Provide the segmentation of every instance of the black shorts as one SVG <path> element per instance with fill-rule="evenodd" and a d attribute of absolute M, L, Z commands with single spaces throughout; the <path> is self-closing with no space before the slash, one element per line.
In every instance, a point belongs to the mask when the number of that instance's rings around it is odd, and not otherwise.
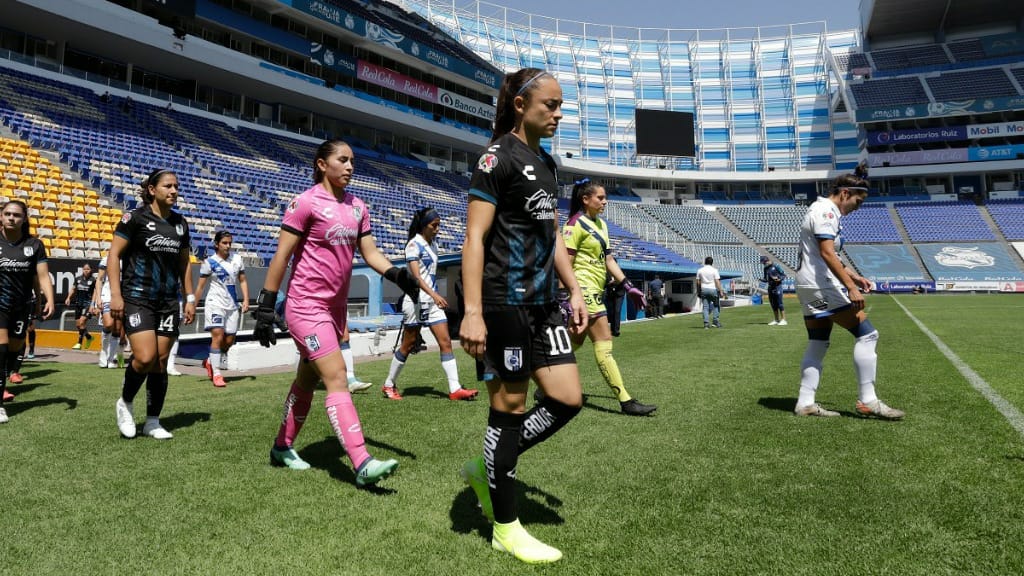
<path fill-rule="evenodd" d="M 155 331 L 158 336 L 177 337 L 179 333 L 179 305 L 177 300 L 173 300 L 153 302 L 126 301 L 124 305 L 124 317 L 123 326 L 127 335 L 148 331 Z"/>
<path fill-rule="evenodd" d="M 93 317 L 90 311 L 91 305 L 75 304 L 75 314 L 74 316 L 76 320 L 83 317 L 89 319 Z"/>
<path fill-rule="evenodd" d="M 537 368 L 576 363 L 569 333 L 565 326 L 558 303 L 551 303 L 546 305 L 497 307 L 485 310 L 484 321 L 487 328 L 486 352 L 483 360 L 477 360 L 477 379 L 487 381 L 497 378 L 510 382 L 526 381 Z"/>
<path fill-rule="evenodd" d="M 21 339 L 25 337 L 30 321 L 30 310 L 27 308 L 12 310 L 6 310 L 0 309 L 0 329 L 8 329 L 8 338 Z"/>

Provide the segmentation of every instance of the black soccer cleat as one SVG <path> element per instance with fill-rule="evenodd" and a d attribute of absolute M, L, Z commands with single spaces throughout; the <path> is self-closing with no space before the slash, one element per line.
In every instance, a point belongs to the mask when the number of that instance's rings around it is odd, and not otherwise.
<path fill-rule="evenodd" d="M 643 404 L 634 399 L 632 399 L 625 402 L 620 402 L 622 413 L 626 415 L 637 416 L 646 416 L 651 414 L 658 408 L 654 405 Z"/>

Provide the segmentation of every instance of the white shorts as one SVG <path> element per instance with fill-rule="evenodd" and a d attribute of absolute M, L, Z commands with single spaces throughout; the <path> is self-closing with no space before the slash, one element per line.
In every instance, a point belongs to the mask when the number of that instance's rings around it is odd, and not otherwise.
<path fill-rule="evenodd" d="M 405 327 L 430 326 L 447 321 L 447 317 L 444 311 L 435 304 L 432 299 L 428 302 L 420 301 L 417 306 L 408 296 L 402 298 L 404 321 Z"/>
<path fill-rule="evenodd" d="M 824 287 L 810 286 L 796 286 L 796 291 L 805 317 L 820 318 L 830 316 L 837 312 L 850 306 L 851 304 L 846 288 L 837 284 L 831 284 Z"/>
<path fill-rule="evenodd" d="M 239 324 L 240 314 L 240 310 L 237 308 L 229 310 L 207 307 L 204 311 L 204 330 L 209 331 L 215 328 L 223 329 L 226 334 L 233 335 L 237 333 Z"/>

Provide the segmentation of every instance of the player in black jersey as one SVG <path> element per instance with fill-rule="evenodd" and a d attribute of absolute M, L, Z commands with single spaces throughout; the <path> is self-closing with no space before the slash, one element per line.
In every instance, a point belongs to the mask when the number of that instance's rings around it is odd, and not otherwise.
<path fill-rule="evenodd" d="M 573 331 L 578 332 L 585 324 L 586 308 L 558 227 L 556 196 L 558 188 L 554 160 L 540 146 L 540 139 L 552 137 L 562 116 L 562 91 L 555 77 L 541 70 L 530 68 L 506 75 L 499 96 L 495 127 L 490 146 L 481 154 L 472 177 L 463 257 L 464 313 L 459 336 L 465 350 L 477 359 L 479 378 L 487 382 L 491 406 L 484 441 L 484 455 L 466 463 L 461 473 L 478 497 L 485 516 L 494 521 L 492 547 L 530 563 L 554 562 L 562 553 L 532 537 L 519 523 L 516 507 L 515 478 L 519 454 L 552 436 L 580 411 L 582 404 L 581 386 L 570 338 L 556 301 L 557 278 L 569 289 Z M 544 390 L 546 396 L 527 413 L 525 407 L 530 378 Z"/>
<path fill-rule="evenodd" d="M 75 277 L 73 289 L 68 295 L 65 302 L 65 306 L 74 306 L 74 313 L 76 321 L 76 328 L 79 334 L 77 343 L 72 348 L 77 350 L 82 348 L 83 339 L 85 339 L 87 350 L 91 345 L 93 337 L 88 330 L 88 321 L 93 315 L 93 294 L 95 290 L 96 278 L 93 274 L 91 265 L 86 263 L 82 266 L 81 273 Z"/>
<path fill-rule="evenodd" d="M 3 398 L 6 387 L 8 367 L 14 367 L 18 356 L 23 352 L 25 336 L 31 311 L 29 305 L 33 288 L 36 284 L 47 299 L 42 311 L 43 319 L 49 318 L 53 312 L 54 293 L 48 270 L 46 250 L 41 241 L 31 235 L 26 203 L 13 199 L 0 207 L 0 285 L 0 424 L 8 421 Z"/>
<path fill-rule="evenodd" d="M 158 439 L 170 439 L 173 435 L 161 426 L 159 418 L 167 391 L 167 359 L 179 332 L 179 292 L 185 300 L 184 321 L 189 325 L 195 316 L 195 301 L 189 263 L 190 239 L 188 224 L 180 214 L 172 209 L 178 197 L 179 184 L 177 175 L 167 170 L 155 170 L 143 181 L 142 206 L 129 213 L 125 213 L 115 229 L 107 262 L 111 295 L 110 304 L 111 315 L 122 323 L 132 349 L 132 355 L 126 363 L 122 394 L 115 406 L 119 431 L 124 437 L 131 438 L 137 434 L 131 403 L 144 382 L 147 381 L 147 416 L 142 434 Z"/>

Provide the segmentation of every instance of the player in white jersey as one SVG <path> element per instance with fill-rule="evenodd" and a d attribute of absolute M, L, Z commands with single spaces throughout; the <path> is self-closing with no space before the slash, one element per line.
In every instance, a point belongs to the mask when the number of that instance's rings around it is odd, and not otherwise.
<path fill-rule="evenodd" d="M 418 280 L 420 290 L 417 298 L 403 297 L 404 330 L 400 347 L 394 354 L 388 376 L 383 388 L 384 397 L 394 400 L 402 400 L 401 395 L 396 385 L 396 381 L 408 357 L 415 349 L 422 326 L 428 326 L 440 346 L 441 365 L 447 377 L 450 400 L 473 400 L 477 395 L 479 390 L 463 388 L 459 382 L 456 362 L 448 329 L 447 317 L 444 310 L 448 305 L 447 300 L 437 292 L 436 278 L 438 258 L 435 240 L 439 230 L 441 218 L 434 208 L 424 208 L 416 211 L 409 229 L 409 239 L 405 251 L 409 270 Z"/>
<path fill-rule="evenodd" d="M 97 311 L 101 328 L 101 346 L 98 363 L 100 368 L 119 368 L 119 358 L 123 363 L 123 353 L 120 349 L 123 337 L 121 325 L 110 313 L 110 303 L 111 295 L 106 263 L 109 255 L 105 253 L 98 264 L 98 268 L 95 291 L 93 298 L 93 305 Z"/>
<path fill-rule="evenodd" d="M 200 279 L 196 290 L 196 294 L 202 294 L 209 281 L 209 289 L 205 299 L 205 322 L 204 329 L 211 333 L 211 341 L 208 358 L 203 363 L 208 376 L 216 387 L 227 386 L 221 373 L 222 364 L 235 340 L 241 314 L 245 314 L 249 307 L 249 296 L 243 261 L 239 254 L 231 254 L 233 236 L 227 231 L 222 230 L 216 233 L 214 239 L 215 254 L 204 260 L 200 268 Z"/>
<path fill-rule="evenodd" d="M 839 324 L 855 337 L 853 356 L 859 386 L 859 398 L 854 409 L 859 415 L 895 420 L 903 418 L 904 413 L 888 406 L 875 395 L 878 332 L 866 317 L 864 294 L 870 290 L 871 282 L 843 264 L 839 256 L 842 247 L 841 218 L 859 208 L 867 196 L 870 184 L 864 179 L 848 173 L 835 179 L 828 197 L 820 197 L 807 210 L 800 231 L 800 258 L 795 281 L 809 339 L 802 361 L 800 390 L 794 413 L 800 416 L 836 417 L 839 413 L 822 407 L 815 400 L 824 358 L 830 344 L 829 340 L 833 324 Z"/>

